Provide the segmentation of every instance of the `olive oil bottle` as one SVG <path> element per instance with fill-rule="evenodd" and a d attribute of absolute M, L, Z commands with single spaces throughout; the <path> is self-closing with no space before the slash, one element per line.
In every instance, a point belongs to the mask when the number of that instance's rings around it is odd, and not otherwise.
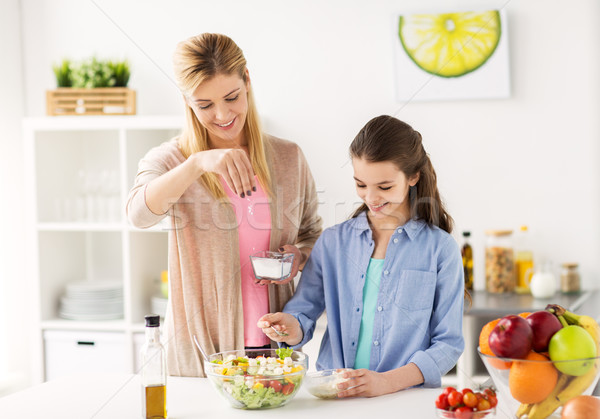
<path fill-rule="evenodd" d="M 145 316 L 146 326 L 146 338 L 145 343 L 141 350 L 141 357 L 142 367 L 141 371 L 143 419 L 167 419 L 166 394 L 166 382 L 167 378 L 165 350 L 160 340 L 160 316 L 152 314 Z"/>
<path fill-rule="evenodd" d="M 473 251 L 471 246 L 469 242 L 470 238 L 470 231 L 463 231 L 463 245 L 461 249 L 464 273 L 465 289 L 469 290 L 473 290 Z"/>

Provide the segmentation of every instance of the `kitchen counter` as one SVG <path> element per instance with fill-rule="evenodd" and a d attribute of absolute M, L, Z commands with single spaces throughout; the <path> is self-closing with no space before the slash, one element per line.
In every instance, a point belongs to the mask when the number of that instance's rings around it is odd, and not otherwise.
<path fill-rule="evenodd" d="M 321 400 L 314 397 L 301 387 L 296 397 L 283 407 L 258 411 L 233 409 L 211 386 L 206 378 L 169 377 L 167 387 L 169 419 L 215 418 L 223 419 L 236 418 L 274 418 L 299 419 L 336 417 L 365 419 L 371 417 L 435 418 L 435 399 L 442 389 L 431 389 L 415 388 L 380 397 L 331 400 Z M 130 374 L 87 374 L 59 378 L 0 399 L 0 411 L 4 418 L 40 418 L 45 417 L 67 419 L 134 419 L 141 418 L 141 393 L 139 376 Z M 501 413 L 496 413 L 498 418 L 509 417 Z"/>
<path fill-rule="evenodd" d="M 535 298 L 530 294 L 519 294 L 515 293 L 497 294 L 489 293 L 485 291 L 471 291 L 472 299 L 472 305 L 469 307 L 467 302 L 465 302 L 465 316 L 481 316 L 497 318 L 510 314 L 516 314 L 527 311 L 533 312 L 545 309 L 546 305 L 551 303 L 560 305 L 570 310 L 577 311 L 594 295 L 598 294 L 598 291 L 591 291 L 587 290 L 576 294 L 563 294 L 558 292 L 552 297 L 545 299 L 539 299 Z"/>

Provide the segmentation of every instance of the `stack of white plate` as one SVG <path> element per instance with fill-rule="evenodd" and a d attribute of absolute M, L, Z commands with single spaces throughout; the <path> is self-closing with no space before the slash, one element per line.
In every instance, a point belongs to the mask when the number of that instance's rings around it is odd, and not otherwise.
<path fill-rule="evenodd" d="M 154 296 L 151 300 L 151 308 L 153 313 L 158 314 L 163 318 L 165 317 L 167 307 L 167 303 L 168 299 L 162 297 Z"/>
<path fill-rule="evenodd" d="M 90 321 L 99 320 L 107 320 L 123 318 L 123 287 L 121 281 L 80 281 L 67 284 L 65 296 L 61 297 L 60 304 L 59 316 L 63 318 L 75 320 L 86 320 Z"/>

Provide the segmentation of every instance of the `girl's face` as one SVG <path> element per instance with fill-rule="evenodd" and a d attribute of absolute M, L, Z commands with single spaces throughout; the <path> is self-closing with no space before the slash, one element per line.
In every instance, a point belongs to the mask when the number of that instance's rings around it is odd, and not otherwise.
<path fill-rule="evenodd" d="M 357 193 L 368 207 L 369 211 L 368 215 L 371 219 L 383 221 L 387 218 L 393 218 L 402 224 L 410 217 L 410 211 L 408 195 L 410 187 L 416 185 L 419 179 L 418 173 L 409 179 L 395 164 L 389 161 L 379 162 L 370 162 L 361 158 L 354 157 L 352 160 Z"/>
<path fill-rule="evenodd" d="M 250 84 L 248 76 L 246 83 L 238 75 L 229 75 L 219 74 L 214 77 L 202 83 L 187 100 L 188 106 L 190 106 L 200 123 L 207 129 L 210 146 L 214 148 L 230 148 L 236 145 L 241 146 L 246 145 L 243 130 L 245 124 L 248 107 L 247 93 Z"/>

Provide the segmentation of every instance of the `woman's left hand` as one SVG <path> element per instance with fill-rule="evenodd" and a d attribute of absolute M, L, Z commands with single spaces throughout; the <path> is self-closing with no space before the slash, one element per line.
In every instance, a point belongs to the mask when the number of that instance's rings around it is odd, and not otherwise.
<path fill-rule="evenodd" d="M 351 379 L 338 385 L 338 398 L 355 397 L 373 397 L 394 392 L 394 387 L 390 381 L 390 376 L 384 373 L 380 373 L 366 369 L 358 369 L 344 372 L 343 377 Z"/>
<path fill-rule="evenodd" d="M 261 285 L 265 285 L 270 283 L 280 285 L 286 284 L 292 281 L 295 277 L 299 271 L 299 267 L 304 257 L 301 251 L 294 245 L 288 245 L 284 245 L 278 249 L 279 252 L 284 253 L 293 253 L 294 257 L 291 270 L 289 277 L 282 281 L 256 280 L 256 283 L 260 283 Z"/>

